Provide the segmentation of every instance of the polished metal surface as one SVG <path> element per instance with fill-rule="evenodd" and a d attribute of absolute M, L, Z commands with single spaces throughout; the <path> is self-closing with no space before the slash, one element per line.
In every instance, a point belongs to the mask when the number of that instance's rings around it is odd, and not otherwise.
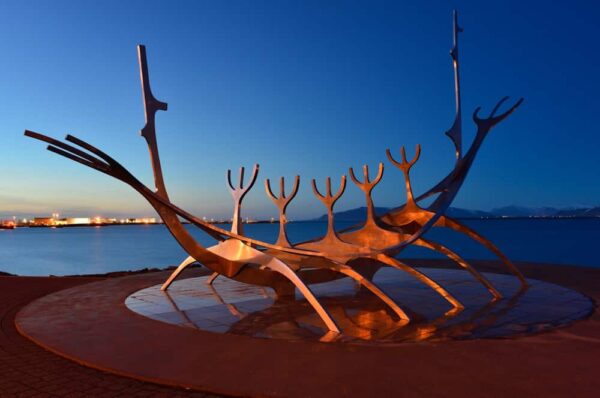
<path fill-rule="evenodd" d="M 373 279 L 387 290 L 395 301 L 402 302 L 412 315 L 413 321 L 408 325 L 401 322 L 384 306 L 372 296 L 356 287 L 346 279 L 316 286 L 313 291 L 327 307 L 336 322 L 344 331 L 343 335 L 336 336 L 336 341 L 349 344 L 368 344 L 387 345 L 410 343 L 520 336 L 550 330 L 586 317 L 595 309 L 592 300 L 577 291 L 538 280 L 530 280 L 531 289 L 521 290 L 518 279 L 508 275 L 490 274 L 485 275 L 505 292 L 505 298 L 491 302 L 485 299 L 484 288 L 465 273 L 455 270 L 432 268 L 418 269 L 450 287 L 468 307 L 464 311 L 446 314 L 444 302 L 429 292 L 424 286 L 411 278 L 388 268 L 382 268 Z M 204 286 L 205 277 L 178 280 L 168 292 L 162 292 L 157 285 L 133 293 L 124 301 L 127 307 L 137 313 L 155 320 L 185 327 L 220 333 L 233 334 L 272 339 L 299 340 L 318 340 L 331 338 L 307 303 L 299 300 L 278 301 L 275 295 L 264 289 L 223 278 L 211 286 Z"/>
<path fill-rule="evenodd" d="M 265 189 L 267 194 L 278 208 L 279 212 L 279 231 L 278 238 L 275 244 L 282 247 L 291 247 L 287 234 L 286 229 L 287 218 L 286 211 L 289 204 L 295 197 L 298 191 L 300 181 L 300 177 L 296 175 L 291 192 L 286 197 L 285 190 L 285 182 L 284 177 L 280 177 L 280 192 L 278 197 L 274 195 L 271 189 L 270 180 L 268 179 L 265 180 Z"/>
<path fill-rule="evenodd" d="M 248 183 L 244 186 L 244 167 L 240 169 L 239 184 L 233 185 L 230 169 L 227 173 L 227 182 L 233 198 L 232 228 L 228 231 L 206 222 L 175 205 L 170 199 L 163 176 L 156 135 L 155 113 L 160 110 L 167 111 L 167 104 L 156 99 L 151 92 L 145 46 L 137 46 L 146 123 L 141 132 L 147 143 L 154 176 L 155 190 L 147 187 L 115 160 L 97 148 L 73 136 L 66 136 L 66 143 L 26 129 L 25 135 L 49 143 L 49 150 L 122 181 L 142 195 L 158 213 L 173 236 L 189 255 L 160 288 L 165 292 L 186 267 L 197 261 L 214 272 L 205 282 L 212 284 L 219 275 L 241 282 L 262 287 L 272 287 L 280 300 L 293 298 L 296 287 L 331 333 L 340 333 L 343 329 L 308 286 L 348 278 L 367 289 L 396 316 L 395 325 L 407 325 L 413 316 L 374 282 L 373 277 L 381 267 L 390 267 L 410 276 L 417 282 L 437 292 L 450 306 L 444 316 L 453 316 L 465 309 L 464 304 L 432 277 L 394 258 L 408 246 L 417 245 L 442 253 L 467 272 L 490 293 L 490 303 L 500 300 L 504 295 L 494 284 L 451 249 L 422 237 L 431 227 L 446 227 L 466 235 L 495 253 L 518 279 L 522 290 L 528 283 L 511 261 L 494 245 L 476 232 L 444 214 L 458 193 L 484 140 L 491 129 L 505 119 L 522 103 L 522 98 L 502 114 L 496 115 L 506 98 L 500 100 L 487 118 L 480 118 L 478 107 L 472 115 L 477 129 L 474 140 L 467 151 L 463 153 L 461 93 L 460 89 L 458 35 L 461 30 L 454 12 L 452 60 L 454 72 L 456 113 L 452 126 L 446 133 L 453 142 L 456 152 L 456 164 L 444 179 L 419 196 L 414 195 L 409 173 L 420 157 L 421 147 L 417 146 L 414 157 L 409 161 L 402 147 L 400 161 L 387 149 L 388 160 L 403 172 L 407 202 L 381 216 L 375 215 L 372 191 L 383 177 L 384 165 L 380 162 L 376 176 L 370 177 L 368 166 L 364 166 L 361 180 L 350 167 L 349 174 L 352 181 L 364 194 L 368 212 L 365 222 L 347 230 L 335 231 L 334 206 L 346 189 L 346 176 L 342 175 L 337 193 L 332 192 L 331 179 L 327 176 L 323 193 L 319 189 L 316 181 L 312 180 L 313 193 L 326 208 L 328 216 L 327 234 L 306 242 L 291 243 L 286 233 L 286 209 L 297 193 L 301 177 L 296 176 L 291 192 L 286 196 L 284 178 L 280 180 L 279 196 L 273 193 L 269 180 L 264 181 L 267 194 L 278 208 L 280 228 L 277 241 L 273 244 L 244 236 L 241 211 L 243 199 L 258 177 L 259 168 L 256 164 Z M 215 246 L 207 248 L 198 243 L 182 224 L 181 218 L 188 221 L 218 241 Z M 419 204 L 429 197 L 436 197 L 428 207 Z"/>

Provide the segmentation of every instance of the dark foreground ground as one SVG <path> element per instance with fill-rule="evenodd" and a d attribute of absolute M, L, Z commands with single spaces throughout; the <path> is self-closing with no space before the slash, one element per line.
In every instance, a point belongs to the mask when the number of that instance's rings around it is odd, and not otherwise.
<path fill-rule="evenodd" d="M 534 336 L 509 340 L 485 340 L 454 344 L 426 345 L 409 345 L 391 350 L 372 350 L 332 345 L 293 345 L 297 360 L 290 361 L 288 357 L 276 362 L 267 359 L 266 367 L 274 367 L 279 370 L 268 377 L 269 386 L 275 391 L 286 391 L 286 382 L 302 380 L 301 386 L 312 393 L 307 395 L 298 390 L 293 391 L 295 396 L 471 396 L 501 397 L 508 396 L 557 396 L 597 397 L 600 389 L 600 314 L 597 308 L 591 316 L 570 326 Z M 33 300 L 59 290 L 103 279 L 99 277 L 36 278 L 4 276 L 0 278 L 0 397 L 43 397 L 47 396 L 76 397 L 104 396 L 109 397 L 213 397 L 210 393 L 195 392 L 143 382 L 85 367 L 43 349 L 20 335 L 15 328 L 15 316 L 20 309 Z M 527 277 L 543 280 L 579 290 L 597 302 L 600 298 L 600 269 L 534 264 L 518 264 Z M 286 342 L 261 340 L 239 350 L 253 353 L 255 359 L 275 356 L 289 348 Z M 474 261 L 480 271 L 498 272 L 499 268 L 492 262 Z M 206 372 L 214 371 L 223 378 L 227 363 L 212 362 Z M 370 379 L 379 380 L 381 371 L 374 368 L 385 367 L 386 383 L 364 383 Z M 421 266 L 447 266 L 442 261 L 418 261 Z M 349 380 L 343 375 L 361 374 L 363 381 Z M 333 365 L 337 369 L 327 377 L 318 377 Z M 265 396 L 263 388 L 258 388 L 257 382 L 254 386 L 255 396 Z M 313 363 L 310 368 L 295 366 L 302 361 Z M 362 385 L 362 390 L 347 389 L 348 384 Z M 272 345 L 281 346 L 282 350 L 263 351 Z"/>
<path fill-rule="evenodd" d="M 219 397 L 216 395 L 199 392 L 182 390 L 139 381 L 88 368 L 44 350 L 19 334 L 15 328 L 14 319 L 16 314 L 23 306 L 40 297 L 59 290 L 102 279 L 98 277 L 23 277 L 1 276 L 0 284 L 0 397 L 157 397 Z"/>

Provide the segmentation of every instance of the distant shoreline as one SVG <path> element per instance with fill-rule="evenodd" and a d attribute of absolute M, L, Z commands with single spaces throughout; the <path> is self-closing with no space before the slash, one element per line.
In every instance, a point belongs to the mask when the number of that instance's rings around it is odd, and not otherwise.
<path fill-rule="evenodd" d="M 525 220 L 569 220 L 592 219 L 600 219 L 600 216 L 491 216 L 487 217 L 450 217 L 457 220 Z M 318 222 L 327 223 L 327 220 L 317 219 L 312 220 L 308 220 L 292 221 L 295 222 Z M 348 220 L 341 219 L 339 220 L 334 220 L 337 222 L 341 221 L 344 222 L 356 222 L 354 223 L 364 222 L 364 220 Z"/>
<path fill-rule="evenodd" d="M 50 225 L 18 225 L 14 228 L 31 228 L 35 229 L 46 228 L 56 229 L 71 228 L 77 228 L 114 227 L 137 226 L 152 226 L 165 225 L 161 222 L 154 222 L 152 223 L 103 223 L 81 224 Z M 244 222 L 243 224 L 278 224 L 278 221 L 253 221 L 248 223 Z M 220 221 L 218 222 L 206 222 L 209 224 L 231 224 L 231 221 Z M 182 224 L 186 225 L 191 223 L 187 221 L 182 221 Z"/>
<path fill-rule="evenodd" d="M 464 220 L 489 220 L 500 221 L 523 220 L 571 220 L 600 219 L 598 216 L 496 216 L 492 217 L 458 217 L 455 219 Z M 44 225 L 34 225 L 18 226 L 15 228 L 31 228 L 35 229 L 48 228 L 52 229 L 75 228 L 119 227 L 134 226 L 161 226 L 165 224 L 157 222 L 155 223 L 109 223 L 87 224 L 60 225 L 56 226 Z M 288 223 L 327 223 L 328 220 L 316 219 L 304 220 L 288 221 Z M 279 224 L 279 221 L 261 220 L 263 221 L 255 221 L 243 224 Z M 335 222 L 360 223 L 365 220 L 348 220 L 340 219 Z M 217 222 L 209 222 L 209 224 L 214 224 L 229 225 L 232 221 L 221 221 Z M 192 225 L 190 222 L 185 221 L 181 224 Z"/>

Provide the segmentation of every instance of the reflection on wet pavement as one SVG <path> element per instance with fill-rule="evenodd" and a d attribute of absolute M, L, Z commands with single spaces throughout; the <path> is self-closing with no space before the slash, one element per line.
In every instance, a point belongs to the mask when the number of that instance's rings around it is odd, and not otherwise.
<path fill-rule="evenodd" d="M 343 331 L 341 335 L 327 333 L 325 326 L 309 304 L 297 292 L 295 300 L 278 300 L 270 289 L 248 285 L 225 278 L 218 278 L 211 287 L 205 283 L 206 277 L 186 279 L 174 282 L 168 292 L 161 291 L 159 285 L 140 290 L 129 296 L 125 303 L 130 310 L 159 321 L 213 332 L 292 340 L 314 340 L 369 344 L 388 344 L 423 341 L 506 337 L 535 333 L 571 323 L 590 314 L 594 308 L 591 300 L 580 293 L 560 286 L 535 280 L 529 280 L 530 288 L 521 292 L 518 280 L 513 276 L 494 274 L 484 274 L 505 297 L 494 302 L 485 288 L 464 271 L 426 268 L 419 269 L 446 288 L 467 307 L 459 312 L 449 312 L 449 304 L 430 289 L 404 274 L 388 268 L 382 268 L 373 280 L 410 315 L 412 320 L 409 324 L 404 323 L 379 300 L 363 288 L 359 288 L 348 278 L 311 286 L 313 291 Z"/>

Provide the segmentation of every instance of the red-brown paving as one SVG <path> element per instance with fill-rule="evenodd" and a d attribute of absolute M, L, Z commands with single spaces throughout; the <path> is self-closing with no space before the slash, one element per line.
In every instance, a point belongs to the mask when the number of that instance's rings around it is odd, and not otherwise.
<path fill-rule="evenodd" d="M 195 366 L 185 372 L 200 376 L 195 387 L 203 387 L 207 390 L 239 395 L 262 396 L 498 396 L 596 396 L 600 386 L 597 370 L 600 366 L 600 316 L 597 309 L 590 317 L 569 326 L 533 336 L 499 340 L 493 339 L 406 345 L 398 347 L 365 347 L 307 342 L 292 342 L 250 338 L 243 336 L 221 335 L 183 328 L 154 321 L 132 313 L 118 303 L 118 316 L 123 315 L 133 329 L 152 331 L 145 336 L 144 345 L 152 348 L 152 355 L 160 359 L 165 346 L 176 347 L 165 343 L 175 329 L 185 348 L 174 358 L 183 363 L 193 358 Z M 534 264 L 520 264 L 527 277 L 543 280 L 579 290 L 596 301 L 600 298 L 600 269 Z M 122 278 L 109 284 L 133 291 L 143 285 L 157 283 L 164 276 L 157 274 Z M 110 343 L 136 354 L 148 355 L 148 351 L 133 344 L 126 346 L 127 336 L 108 335 L 103 327 L 97 333 Z M 494 263 L 476 261 L 475 265 L 482 271 L 498 270 Z M 77 369 L 121 380 L 125 379 L 71 365 Z M 140 369 L 151 372 L 158 367 L 147 361 Z M 83 346 L 84 353 L 103 354 L 101 350 Z M 159 388 L 154 385 L 131 381 L 140 388 Z M 442 265 L 436 261 L 420 261 L 419 265 Z M 82 279 L 76 282 L 63 283 L 61 287 L 90 280 Z M 23 299 L 19 307 L 35 297 L 30 296 Z M 167 394 L 176 394 L 182 391 L 165 389 Z M 153 391 L 147 390 L 140 395 L 153 396 Z M 46 384 L 43 379 L 36 387 L 42 389 Z M 135 396 L 136 392 L 123 392 L 127 396 Z M 108 394 L 101 386 L 97 393 Z M 92 395 L 78 389 L 77 394 Z M 152 379 L 150 372 L 143 378 Z M 77 380 L 77 375 L 67 379 Z M 53 356 L 35 347 L 46 355 Z"/>
<path fill-rule="evenodd" d="M 0 397 L 156 397 L 217 397 L 217 395 L 162 386 L 127 378 L 85 367 L 47 351 L 20 335 L 15 328 L 14 319 L 16 314 L 23 306 L 36 299 L 52 292 L 90 282 L 101 280 L 101 278 L 71 277 L 20 277 L 0 276 Z"/>

